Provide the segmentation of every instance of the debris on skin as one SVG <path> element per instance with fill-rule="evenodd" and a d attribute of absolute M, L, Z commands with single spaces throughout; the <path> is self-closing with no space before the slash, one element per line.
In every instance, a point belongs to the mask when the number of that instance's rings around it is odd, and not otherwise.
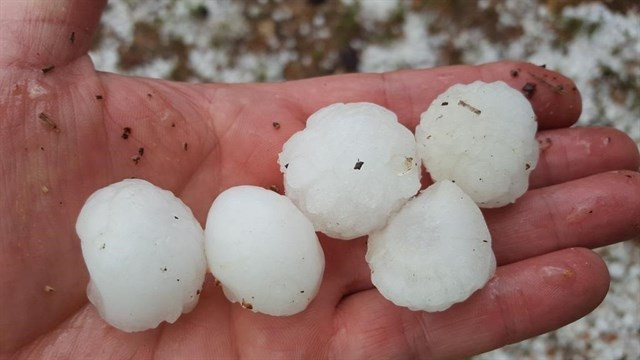
<path fill-rule="evenodd" d="M 45 74 L 55 69 L 55 66 L 54 65 L 50 65 L 46 67 L 41 69 L 42 73 Z"/>
<path fill-rule="evenodd" d="M 103 96 L 101 95 L 96 95 L 95 99 L 96 98 L 98 100 L 102 100 L 103 98 Z"/>
<path fill-rule="evenodd" d="M 46 113 L 42 112 L 38 114 L 38 118 L 42 121 L 42 123 L 57 133 L 61 132 L 58 126 Z"/>
<path fill-rule="evenodd" d="M 543 139 L 538 139 L 539 149 L 542 152 L 546 151 L 546 150 L 552 146 L 552 142 L 551 138 L 545 138 Z"/>
<path fill-rule="evenodd" d="M 468 109 L 472 112 L 476 114 L 476 115 L 480 115 L 481 114 L 481 110 L 480 110 L 461 100 L 457 104 Z"/>
<path fill-rule="evenodd" d="M 141 159 L 142 158 L 138 155 L 134 156 L 130 159 L 136 164 L 134 165 L 138 165 L 138 164 Z"/>
<path fill-rule="evenodd" d="M 569 223 L 576 223 L 585 221 L 589 221 L 585 219 L 587 219 L 589 215 L 593 214 L 593 209 L 584 206 L 578 205 L 576 205 L 572 211 L 567 216 L 565 220 Z"/>
<path fill-rule="evenodd" d="M 280 188 L 276 185 L 270 185 L 268 188 L 268 189 L 277 193 L 280 194 Z"/>
<path fill-rule="evenodd" d="M 47 194 L 49 192 L 49 188 L 45 185 L 42 185 L 41 189 L 42 193 Z"/>
<path fill-rule="evenodd" d="M 154 96 L 150 93 L 148 93 L 146 94 L 148 98 L 152 98 Z"/>
<path fill-rule="evenodd" d="M 185 151 L 189 150 L 188 149 L 188 144 L 186 141 L 183 145 L 184 152 Z"/>
<path fill-rule="evenodd" d="M 251 303 L 245 302 L 245 301 L 243 298 L 241 301 L 241 306 L 246 309 L 250 310 L 254 308 L 253 307 Z"/>
<path fill-rule="evenodd" d="M 278 122 L 273 122 L 272 125 L 273 128 L 277 130 L 278 129 L 280 129 L 280 123 Z"/>
<path fill-rule="evenodd" d="M 144 148 L 142 147 L 141 146 L 138 150 L 138 154 L 142 157 L 144 154 Z"/>
<path fill-rule="evenodd" d="M 221 287 L 221 283 L 218 279 L 214 278 L 214 285 L 217 287 Z"/>
<path fill-rule="evenodd" d="M 564 86 L 560 84 L 556 85 L 553 84 L 548 81 L 543 77 L 537 75 L 533 73 L 529 72 L 530 76 L 531 76 L 536 80 L 540 82 L 544 85 L 552 89 L 553 91 L 561 93 L 564 92 Z"/>
<path fill-rule="evenodd" d="M 75 39 L 75 32 L 71 32 L 70 38 L 69 39 L 72 45 L 73 43 L 74 45 Z"/>
<path fill-rule="evenodd" d="M 124 140 L 128 139 L 132 131 L 130 127 L 125 127 L 123 128 L 123 132 L 121 136 Z"/>
<path fill-rule="evenodd" d="M 536 85 L 532 83 L 527 82 L 523 87 L 522 90 L 525 96 L 530 99 L 532 98 L 536 91 Z"/>
<path fill-rule="evenodd" d="M 49 285 L 45 285 L 43 289 L 44 292 L 47 293 L 54 293 L 56 291 L 55 288 L 54 288 Z"/>
<path fill-rule="evenodd" d="M 515 69 L 512 69 L 510 72 L 511 77 L 515 78 L 519 76 L 519 71 Z"/>

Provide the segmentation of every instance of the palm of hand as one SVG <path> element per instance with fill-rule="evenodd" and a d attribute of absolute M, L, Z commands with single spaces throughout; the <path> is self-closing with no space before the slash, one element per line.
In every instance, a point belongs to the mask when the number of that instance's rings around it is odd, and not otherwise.
<path fill-rule="evenodd" d="M 570 89 L 570 82 L 558 75 L 530 65 L 510 63 L 378 75 L 356 75 L 269 85 L 190 85 L 96 73 L 85 54 L 90 32 L 78 32 L 73 44 L 60 44 L 46 56 L 35 55 L 37 48 L 55 35 L 72 33 L 74 22 L 55 25 L 53 33 L 34 42 L 34 47 L 15 50 L 14 55 L 33 56 L 33 61 L 13 62 L 1 58 L 0 137 L 2 186 L 0 231 L 3 250 L 0 257 L 3 317 L 0 321 L 0 349 L 26 355 L 92 356 L 97 349 L 106 356 L 156 356 L 343 357 L 430 355 L 436 357 L 461 356 L 479 352 L 549 330 L 580 317 L 599 303 L 607 289 L 608 277 L 602 262 L 589 250 L 568 249 L 574 246 L 592 247 L 621 240 L 634 233 L 633 220 L 639 212 L 640 178 L 633 172 L 593 175 L 609 170 L 638 168 L 637 151 L 623 134 L 607 129 L 574 129 L 544 130 L 540 136 L 554 144 L 543 152 L 540 165 L 532 177 L 532 190 L 514 206 L 486 213 L 494 239 L 494 248 L 501 267 L 492 282 L 468 301 L 442 313 L 428 314 L 399 309 L 385 300 L 371 286 L 364 258 L 365 239 L 344 242 L 322 238 L 327 264 L 322 289 L 307 311 L 292 317 L 276 318 L 253 313 L 227 301 L 209 278 L 196 309 L 173 324 L 142 333 L 125 334 L 107 326 L 85 299 L 87 277 L 74 228 L 75 218 L 86 197 L 98 188 L 127 177 L 144 178 L 179 195 L 202 223 L 215 195 L 232 185 L 282 186 L 276 158 L 286 138 L 303 127 L 308 114 L 332 102 L 371 101 L 391 108 L 410 129 L 434 97 L 454 82 L 504 80 L 520 87 L 527 79 L 510 77 L 510 70 L 517 67 L 529 79 L 547 75 Z M 540 85 L 533 103 L 542 129 L 563 128 L 575 121 L 580 111 L 577 92 L 559 93 Z M 94 14 L 84 20 L 94 27 L 98 13 L 79 4 L 77 9 Z M 40 70 L 52 64 L 57 67 L 45 74 Z M 126 140 L 122 135 L 127 127 L 132 130 Z M 0 26 L 9 27 L 13 23 L 3 19 Z M 590 210 L 603 216 L 587 218 Z M 603 150 L 593 157 L 595 147 Z"/>

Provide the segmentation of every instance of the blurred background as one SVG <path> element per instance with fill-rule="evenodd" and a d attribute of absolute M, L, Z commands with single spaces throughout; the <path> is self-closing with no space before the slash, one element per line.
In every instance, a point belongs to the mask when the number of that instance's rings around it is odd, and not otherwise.
<path fill-rule="evenodd" d="M 504 59 L 526 60 L 564 73 L 575 81 L 583 96 L 583 111 L 579 125 L 613 126 L 626 132 L 640 145 L 640 0 L 591 1 L 583 0 L 518 1 L 514 0 L 116 0 L 110 0 L 90 54 L 98 70 L 190 82 L 230 82 L 279 81 L 350 72 L 376 72 L 457 64 L 473 64 Z M 603 304 L 587 317 L 554 332 L 478 356 L 473 359 L 640 359 L 640 240 L 598 249 L 607 262 L 613 280 L 610 291 Z"/>

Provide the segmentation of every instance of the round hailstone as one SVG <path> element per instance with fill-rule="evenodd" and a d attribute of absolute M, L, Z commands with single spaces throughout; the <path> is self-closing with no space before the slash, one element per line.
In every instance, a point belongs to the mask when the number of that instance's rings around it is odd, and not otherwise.
<path fill-rule="evenodd" d="M 383 296 L 397 305 L 407 307 L 413 310 L 442 311 L 454 304 L 465 300 L 474 292 L 482 287 L 495 272 L 496 262 L 491 246 L 490 234 L 481 212 L 477 206 L 458 186 L 448 181 L 440 181 L 431 186 L 412 199 L 393 216 L 385 228 L 369 236 L 366 259 L 371 269 L 372 281 Z"/>
<path fill-rule="evenodd" d="M 536 166 L 538 158 L 538 144 L 535 138 L 537 124 L 535 115 L 530 104 L 522 94 L 501 81 L 490 83 L 477 81 L 468 85 L 454 85 L 438 97 L 421 116 L 420 125 L 415 129 L 419 155 L 434 181 L 443 180 L 455 181 L 479 206 L 489 208 L 502 206 L 512 203 L 527 190 L 529 174 Z"/>
<path fill-rule="evenodd" d="M 295 206 L 288 198 L 269 190 L 253 186 L 238 186 L 226 190 L 217 197 L 209 212 L 205 232 L 205 245 L 207 257 L 211 271 L 222 286 L 226 297 L 233 302 L 238 302 L 244 307 L 254 311 L 276 316 L 288 316 L 303 311 L 316 295 L 319 289 L 324 269 L 324 255 L 312 224 Z"/>
<path fill-rule="evenodd" d="M 87 291 L 89 299 L 96 307 L 103 318 L 114 327 L 127 332 L 144 330 L 154 328 L 164 320 L 173 324 L 182 313 L 190 312 L 197 303 L 206 271 L 206 260 L 204 254 L 204 236 L 202 228 L 188 207 L 170 192 L 159 188 L 143 180 L 124 180 L 99 190 L 90 196 L 80 212 L 76 225 L 76 231 L 81 240 L 82 252 L 91 278 Z"/>
<path fill-rule="evenodd" d="M 420 189 L 420 168 L 417 158 L 415 139 L 411 132 L 397 121 L 395 114 L 380 106 L 370 103 L 337 103 L 324 108 L 311 115 L 304 130 L 293 135 L 285 144 L 279 158 L 280 169 L 284 174 L 285 193 L 312 222 L 317 230 L 335 238 L 350 239 L 365 235 L 384 226 L 390 214 L 399 208 Z"/>

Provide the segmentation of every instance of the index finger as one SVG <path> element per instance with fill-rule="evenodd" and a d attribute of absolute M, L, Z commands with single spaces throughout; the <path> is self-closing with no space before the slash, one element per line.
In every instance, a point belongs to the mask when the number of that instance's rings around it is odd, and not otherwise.
<path fill-rule="evenodd" d="M 413 130 L 419 121 L 420 116 L 437 96 L 451 86 L 460 83 L 470 83 L 477 80 L 486 82 L 503 81 L 525 95 L 531 103 L 537 118 L 539 129 L 547 129 L 569 127 L 577 121 L 581 111 L 581 100 L 580 95 L 573 81 L 560 74 L 529 63 L 509 61 L 504 61 L 475 66 L 461 65 L 419 70 L 405 70 L 380 74 L 355 74 L 332 76 L 289 82 L 282 84 L 287 95 L 291 100 L 299 104 L 302 111 L 307 116 L 323 107 L 336 102 L 373 102 L 388 108 L 397 114 L 400 122 Z"/>

